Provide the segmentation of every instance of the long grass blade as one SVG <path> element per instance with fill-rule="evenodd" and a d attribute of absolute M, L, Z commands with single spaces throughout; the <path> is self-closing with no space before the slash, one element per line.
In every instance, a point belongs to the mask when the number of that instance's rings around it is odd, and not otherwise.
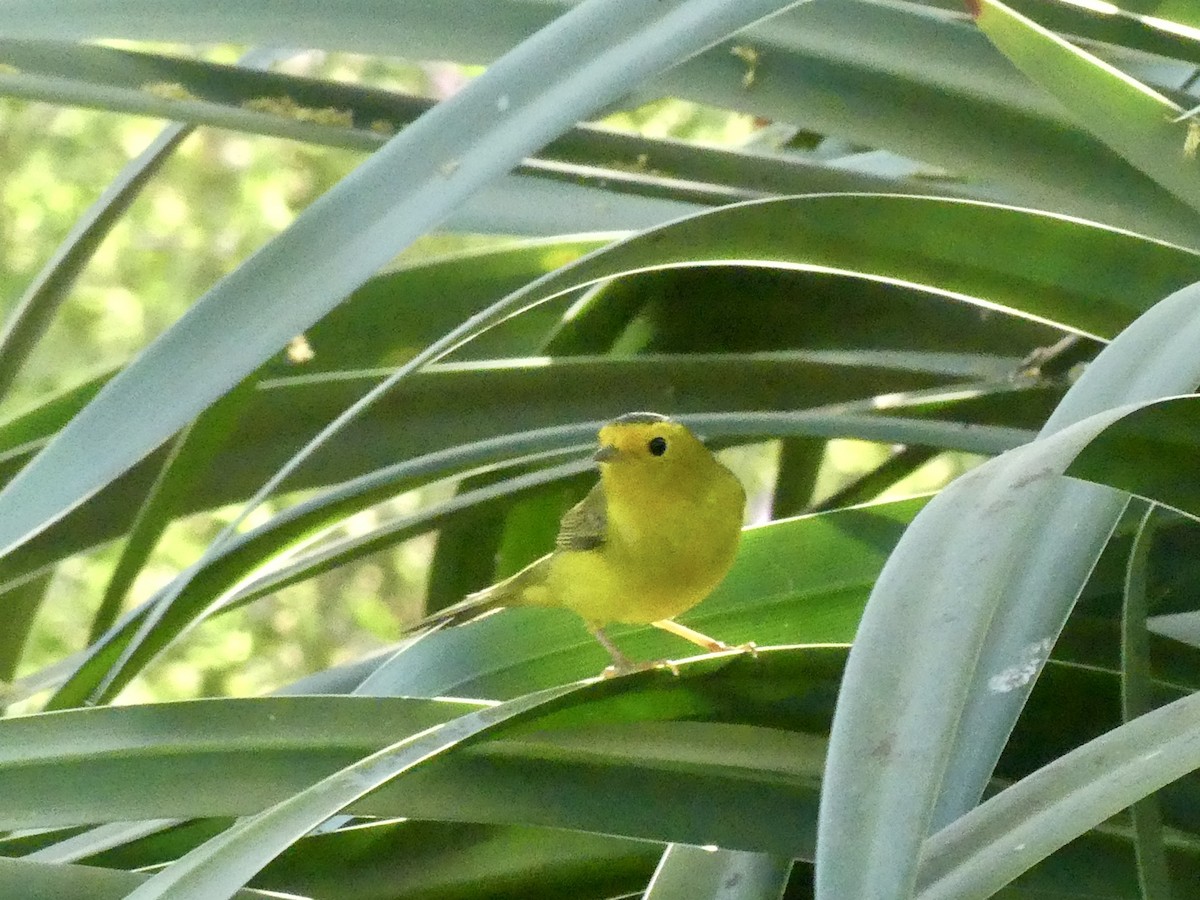
<path fill-rule="evenodd" d="M 1152 503 L 1143 515 L 1134 539 L 1127 564 L 1121 620 L 1121 694 L 1122 720 L 1129 722 L 1153 710 L 1156 705 L 1153 698 L 1149 635 L 1146 629 L 1147 609 L 1147 584 L 1150 554 L 1154 533 L 1157 509 Z M 1139 881 L 1143 900 L 1171 900 L 1172 890 L 1165 848 L 1161 808 L 1156 796 L 1149 795 L 1130 806 Z"/>

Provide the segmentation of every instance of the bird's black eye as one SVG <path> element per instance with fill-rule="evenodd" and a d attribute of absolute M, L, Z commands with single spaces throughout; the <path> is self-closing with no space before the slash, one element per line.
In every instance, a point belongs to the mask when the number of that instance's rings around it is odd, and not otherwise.
<path fill-rule="evenodd" d="M 650 453 L 655 456 L 660 456 L 664 455 L 667 449 L 667 442 L 662 436 L 658 436 L 651 439 L 648 443 L 648 448 Z"/>

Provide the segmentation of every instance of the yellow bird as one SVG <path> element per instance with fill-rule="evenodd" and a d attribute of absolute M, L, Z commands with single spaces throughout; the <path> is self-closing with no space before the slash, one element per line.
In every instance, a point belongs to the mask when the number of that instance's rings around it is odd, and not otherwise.
<path fill-rule="evenodd" d="M 617 674 L 657 664 L 636 664 L 626 657 L 602 629 L 610 623 L 652 624 L 712 651 L 731 649 L 726 644 L 673 621 L 675 617 L 697 605 L 721 582 L 734 560 L 743 521 L 745 493 L 738 479 L 683 425 L 657 413 L 635 412 L 619 417 L 599 430 L 600 449 L 594 454 L 602 476 L 586 497 L 563 516 L 554 550 L 512 576 L 428 617 L 422 624 L 461 623 L 495 608 L 514 606 L 561 607 L 576 612 L 614 660 L 604 674 Z"/>

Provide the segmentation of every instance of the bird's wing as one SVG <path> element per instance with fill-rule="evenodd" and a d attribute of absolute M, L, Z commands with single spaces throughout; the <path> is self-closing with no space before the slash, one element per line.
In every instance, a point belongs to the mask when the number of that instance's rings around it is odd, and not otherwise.
<path fill-rule="evenodd" d="M 586 551 L 596 549 L 604 544 L 607 530 L 606 502 L 602 483 L 598 482 L 584 499 L 567 511 L 562 518 L 556 541 L 556 550 Z"/>

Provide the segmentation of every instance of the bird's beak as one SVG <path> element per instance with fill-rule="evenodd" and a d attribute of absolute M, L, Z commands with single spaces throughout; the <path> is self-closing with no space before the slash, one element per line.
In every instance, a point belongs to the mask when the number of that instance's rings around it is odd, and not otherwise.
<path fill-rule="evenodd" d="M 596 452 L 592 458 L 599 463 L 609 462 L 619 455 L 619 450 L 615 445 L 609 444 L 603 444 Z"/>

